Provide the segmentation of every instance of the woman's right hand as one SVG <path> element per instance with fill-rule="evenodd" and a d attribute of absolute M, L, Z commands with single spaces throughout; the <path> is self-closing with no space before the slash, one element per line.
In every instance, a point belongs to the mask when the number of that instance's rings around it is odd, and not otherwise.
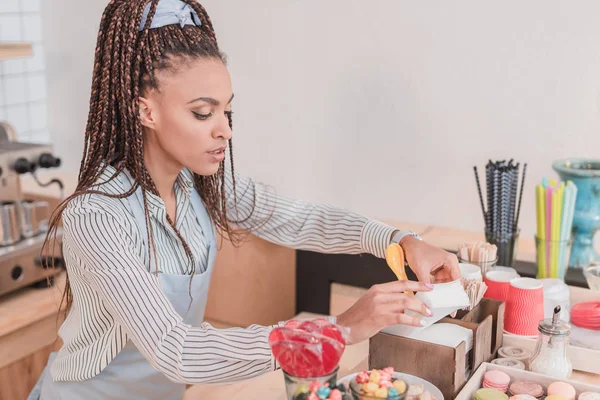
<path fill-rule="evenodd" d="M 341 326 L 349 329 L 349 335 L 347 339 L 347 344 L 354 344 L 370 338 L 381 330 L 392 324 L 402 324 L 414 326 L 422 326 L 421 319 L 404 314 L 404 310 L 411 310 L 426 316 L 432 316 L 431 311 L 415 296 L 403 294 L 404 291 L 430 291 L 434 287 L 430 284 L 403 280 L 374 285 L 364 295 L 360 297 L 354 305 L 337 317 L 337 323 Z"/>

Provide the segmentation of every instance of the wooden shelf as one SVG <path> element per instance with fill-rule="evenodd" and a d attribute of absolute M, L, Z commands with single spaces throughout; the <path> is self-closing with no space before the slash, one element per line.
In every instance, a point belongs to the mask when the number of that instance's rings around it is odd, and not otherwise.
<path fill-rule="evenodd" d="M 0 44 L 0 60 L 16 58 L 20 58 L 31 57 L 33 53 L 32 50 L 32 46 L 30 43 L 22 42 L 4 42 Z"/>

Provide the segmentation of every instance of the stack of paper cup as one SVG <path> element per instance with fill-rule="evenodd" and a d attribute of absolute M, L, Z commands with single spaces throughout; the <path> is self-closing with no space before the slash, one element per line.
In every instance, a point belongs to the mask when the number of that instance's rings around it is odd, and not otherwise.
<path fill-rule="evenodd" d="M 502 271 L 491 271 L 486 274 L 485 279 L 485 283 L 487 286 L 487 290 L 484 296 L 485 298 L 502 301 L 506 302 L 509 292 L 510 282 L 514 277 L 513 273 Z"/>
<path fill-rule="evenodd" d="M 476 265 L 472 264 L 464 263 L 459 263 L 459 267 L 462 275 L 462 278 L 466 280 L 471 280 L 482 281 L 482 272 L 480 267 Z"/>
<path fill-rule="evenodd" d="M 552 318 L 556 306 L 561 306 L 561 319 L 565 321 L 570 321 L 570 291 L 568 286 L 562 279 L 549 278 L 540 280 L 543 286 L 544 296 L 544 318 Z"/>
<path fill-rule="evenodd" d="M 542 283 L 538 280 L 531 278 L 515 278 L 510 281 L 508 295 L 506 302 L 504 328 L 508 333 L 523 336 L 537 336 L 539 321 L 544 320 L 544 296 Z"/>
<path fill-rule="evenodd" d="M 500 266 L 493 266 L 490 271 L 501 271 L 509 273 L 515 278 L 516 278 L 520 277 L 519 273 L 513 268 L 512 267 Z"/>

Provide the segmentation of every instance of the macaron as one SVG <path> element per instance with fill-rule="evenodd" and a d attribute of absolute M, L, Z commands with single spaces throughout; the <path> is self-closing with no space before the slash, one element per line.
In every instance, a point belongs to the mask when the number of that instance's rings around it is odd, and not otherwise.
<path fill-rule="evenodd" d="M 568 400 L 567 398 L 559 395 L 550 395 L 545 397 L 545 400 Z"/>
<path fill-rule="evenodd" d="M 542 386 L 536 382 L 530 381 L 523 380 L 519 381 L 516 381 L 510 384 L 509 391 L 510 396 L 520 395 L 522 394 L 531 396 L 535 398 L 540 398 L 544 395 L 544 391 Z"/>
<path fill-rule="evenodd" d="M 488 388 L 483 388 L 477 390 L 474 395 L 474 400 L 507 400 L 510 398 L 506 394 L 496 389 Z"/>
<path fill-rule="evenodd" d="M 558 381 L 553 383 L 548 386 L 547 393 L 549 397 L 553 395 L 557 395 L 565 398 L 568 400 L 575 400 L 576 396 L 576 392 L 575 388 L 571 385 L 565 382 Z"/>
<path fill-rule="evenodd" d="M 578 400 L 600 400 L 600 393 L 594 392 L 583 392 L 578 396 Z"/>
<path fill-rule="evenodd" d="M 502 371 L 496 370 L 492 370 L 484 373 L 483 386 L 485 388 L 491 388 L 499 390 L 502 392 L 507 392 L 510 381 L 510 376 Z"/>
<path fill-rule="evenodd" d="M 538 400 L 538 399 L 530 395 L 526 394 L 517 394 L 519 395 L 514 395 L 509 398 L 509 400 Z"/>

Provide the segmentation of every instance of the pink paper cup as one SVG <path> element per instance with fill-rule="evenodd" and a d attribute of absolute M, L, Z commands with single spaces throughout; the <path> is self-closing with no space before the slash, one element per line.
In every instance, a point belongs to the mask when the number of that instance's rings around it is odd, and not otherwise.
<path fill-rule="evenodd" d="M 509 333 L 522 336 L 537 336 L 539 321 L 544 320 L 544 305 L 543 286 L 540 281 L 532 278 L 515 278 L 510 283 L 508 296 L 505 308 L 505 314 L 504 329 Z"/>
<path fill-rule="evenodd" d="M 487 287 L 484 297 L 490 299 L 506 302 L 508 296 L 510 285 L 510 281 L 514 278 L 514 274 L 504 271 L 489 271 L 485 276 L 484 281 Z"/>

